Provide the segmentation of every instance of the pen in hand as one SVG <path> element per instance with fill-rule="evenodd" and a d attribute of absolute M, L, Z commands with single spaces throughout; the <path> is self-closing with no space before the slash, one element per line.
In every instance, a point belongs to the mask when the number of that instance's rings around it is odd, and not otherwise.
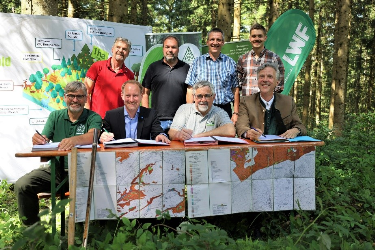
<path fill-rule="evenodd" d="M 104 131 L 109 134 L 109 133 L 104 127 L 103 129 Z M 116 139 L 113 137 L 112 137 L 111 141 L 112 139 L 112 141 Z"/>
<path fill-rule="evenodd" d="M 41 133 L 37 130 L 35 128 L 36 133 L 43 138 L 46 143 L 48 143 L 48 142 L 45 137 L 43 137 Z"/>
<path fill-rule="evenodd" d="M 257 132 L 260 132 L 258 130 L 253 127 L 250 128 L 254 130 Z M 266 137 L 263 132 L 262 137 L 263 135 L 266 139 Z"/>

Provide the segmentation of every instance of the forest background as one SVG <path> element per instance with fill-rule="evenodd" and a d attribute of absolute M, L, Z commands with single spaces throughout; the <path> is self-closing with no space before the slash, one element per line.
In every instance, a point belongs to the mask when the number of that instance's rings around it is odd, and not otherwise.
<path fill-rule="evenodd" d="M 174 32 L 202 32 L 202 44 L 205 44 L 207 33 L 212 27 L 218 27 L 224 30 L 226 42 L 231 41 L 248 40 L 250 26 L 256 22 L 260 23 L 269 29 L 278 17 L 289 9 L 299 9 L 307 13 L 315 24 L 316 34 L 316 42 L 314 48 L 304 65 L 290 93 L 295 99 L 299 107 L 303 122 L 310 130 L 322 123 L 333 129 L 334 135 L 340 135 L 344 125 L 345 114 L 364 113 L 374 110 L 375 104 L 374 92 L 375 64 L 375 7 L 374 0 L 362 0 L 308 1 L 252 0 L 135 0 L 131 1 L 113 0 L 15 0 L 8 1 L 0 0 L 0 12 L 39 15 L 48 15 L 117 22 L 122 23 L 152 26 L 153 33 Z"/>
<path fill-rule="evenodd" d="M 263 213 L 252 219 L 248 214 L 208 221 L 226 230 L 227 234 L 208 224 L 192 222 L 187 234 L 178 234 L 170 235 L 165 232 L 167 227 L 145 225 L 141 226 L 123 220 L 125 227 L 114 232 L 103 229 L 94 232 L 96 236 L 92 243 L 94 250 L 110 244 L 115 247 L 116 242 L 126 242 L 141 249 L 148 244 L 164 245 L 174 248 L 198 249 L 202 248 L 223 249 L 246 249 L 250 246 L 256 249 L 262 248 L 273 249 L 372 249 L 375 245 L 375 182 L 375 158 L 372 147 L 375 143 L 375 101 L 374 92 L 375 64 L 375 0 L 299 1 L 257 0 L 102 0 L 0 0 L 0 11 L 6 13 L 59 16 L 153 26 L 153 33 L 172 32 L 202 32 L 203 44 L 210 29 L 214 27 L 222 28 L 226 35 L 226 41 L 248 40 L 250 26 L 257 21 L 269 29 L 278 17 L 289 9 L 299 9 L 307 13 L 315 24 L 316 34 L 316 43 L 304 65 L 289 94 L 295 98 L 304 124 L 309 128 L 309 135 L 325 141 L 325 146 L 316 148 L 316 176 L 317 210 L 309 212 L 305 211 L 292 211 L 285 213 Z M 2 181 L 0 191 L 0 248 L 13 245 L 18 239 L 18 245 L 26 248 L 60 243 L 39 230 L 25 232 L 19 224 L 13 193 L 8 190 L 8 184 Z M 145 232 L 155 232 L 153 236 Z M 239 239 L 234 243 L 231 239 Z"/>

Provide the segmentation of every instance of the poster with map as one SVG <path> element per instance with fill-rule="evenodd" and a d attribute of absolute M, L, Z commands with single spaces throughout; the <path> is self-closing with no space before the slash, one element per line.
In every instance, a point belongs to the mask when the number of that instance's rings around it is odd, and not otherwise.
<path fill-rule="evenodd" d="M 15 182 L 19 177 L 40 165 L 40 158 L 27 158 L 23 159 L 14 157 L 15 153 L 31 146 L 31 138 L 36 129 L 42 131 L 50 112 L 58 109 L 62 109 L 66 107 L 63 96 L 65 87 L 68 82 L 75 80 L 83 81 L 89 68 L 94 61 L 105 60 L 111 55 L 111 48 L 116 37 L 124 37 L 129 39 L 132 44 L 132 51 L 125 61 L 125 65 L 137 74 L 137 64 L 139 71 L 139 66 L 146 51 L 145 34 L 152 32 L 152 28 L 148 26 L 132 25 L 102 21 L 62 17 L 12 14 L 0 13 L 0 28 L 4 31 L 0 36 L 0 136 L 3 140 L 0 147 L 2 162 L 0 169 L 0 179 L 5 179 L 9 182 Z"/>

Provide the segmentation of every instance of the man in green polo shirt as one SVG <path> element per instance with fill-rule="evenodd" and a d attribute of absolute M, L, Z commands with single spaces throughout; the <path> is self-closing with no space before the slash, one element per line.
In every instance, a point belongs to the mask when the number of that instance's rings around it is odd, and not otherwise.
<path fill-rule="evenodd" d="M 67 109 L 53 111 L 49 116 L 42 133 L 43 134 L 35 133 L 32 139 L 33 145 L 40 144 L 44 144 L 50 141 L 59 142 L 58 150 L 70 150 L 76 145 L 92 144 L 94 129 L 100 131 L 102 120 L 98 114 L 90 110 L 84 108 L 87 98 L 86 94 L 87 90 L 84 84 L 78 81 L 67 83 L 65 90 L 64 99 L 67 105 Z M 39 207 L 37 194 L 41 192 L 46 192 L 50 191 L 51 182 L 50 184 L 51 176 L 50 167 L 36 169 L 18 179 L 15 185 L 15 191 L 18 203 L 18 208 L 20 217 L 25 225 L 31 225 L 41 220 L 38 216 L 39 211 Z M 56 185 L 59 185 L 62 180 L 59 169 L 56 172 Z M 67 168 L 67 157 L 65 157 L 65 168 Z"/>

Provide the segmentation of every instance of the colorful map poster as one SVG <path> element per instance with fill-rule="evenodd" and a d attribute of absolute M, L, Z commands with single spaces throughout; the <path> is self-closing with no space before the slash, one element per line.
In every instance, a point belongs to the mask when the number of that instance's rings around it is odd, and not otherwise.
<path fill-rule="evenodd" d="M 125 61 L 125 65 L 134 71 L 133 65 L 140 64 L 146 51 L 145 35 L 153 30 L 150 26 L 143 26 L 92 20 L 51 16 L 22 15 L 16 14 L 0 13 L 0 28 L 6 32 L 1 33 L 0 46 L 0 135 L 2 142 L 0 149 L 2 153 L 2 163 L 0 167 L 0 179 L 5 179 L 10 182 L 14 182 L 20 177 L 40 165 L 40 158 L 14 158 L 15 153 L 31 146 L 31 139 L 36 129 L 42 131 L 50 112 L 58 109 L 62 109 L 66 107 L 63 96 L 63 90 L 67 83 L 74 80 L 83 81 L 91 64 L 98 60 L 106 60 L 111 54 L 111 48 L 116 37 L 123 36 L 131 41 L 133 49 Z"/>

